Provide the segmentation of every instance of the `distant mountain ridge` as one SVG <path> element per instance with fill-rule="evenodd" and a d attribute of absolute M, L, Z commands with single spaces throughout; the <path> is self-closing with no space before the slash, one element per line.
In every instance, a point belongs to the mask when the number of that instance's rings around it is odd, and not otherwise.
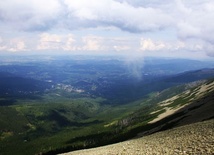
<path fill-rule="evenodd" d="M 50 87 L 48 83 L 46 82 L 41 81 L 33 79 L 21 77 L 7 72 L 0 72 L 0 96 L 4 96 L 5 97 L 9 96 L 12 97 L 16 96 L 16 97 L 20 96 L 24 96 L 27 97 L 28 95 L 32 95 L 34 94 L 43 92 L 45 89 Z"/>
<path fill-rule="evenodd" d="M 207 79 L 212 78 L 214 77 L 214 69 L 205 68 L 203 69 L 193 71 L 189 71 L 178 74 L 166 79 L 167 82 L 185 83 L 191 82 L 199 80 Z"/>

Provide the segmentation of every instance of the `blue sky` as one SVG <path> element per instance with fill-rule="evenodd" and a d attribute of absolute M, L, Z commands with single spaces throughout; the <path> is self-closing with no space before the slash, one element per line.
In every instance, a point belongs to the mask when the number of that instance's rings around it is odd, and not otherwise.
<path fill-rule="evenodd" d="M 156 0 L 65 0 L 0 0 L 0 54 L 43 54 L 47 55 L 56 54 L 79 54 L 90 55 L 88 54 L 103 55 L 153 56 L 162 57 L 175 57 L 199 59 L 214 57 L 214 0 L 163 0 L 165 1 Z"/>

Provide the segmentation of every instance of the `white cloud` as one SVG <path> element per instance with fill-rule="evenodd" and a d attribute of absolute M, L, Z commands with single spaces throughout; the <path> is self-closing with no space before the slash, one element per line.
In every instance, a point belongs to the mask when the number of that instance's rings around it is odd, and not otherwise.
<path fill-rule="evenodd" d="M 4 51 L 15 52 L 24 51 L 28 50 L 26 48 L 26 44 L 24 40 L 20 38 L 7 39 L 3 38 L 0 37 L 0 51 Z"/>
<path fill-rule="evenodd" d="M 38 50 L 44 50 L 48 49 L 46 50 L 55 49 L 60 49 L 61 47 L 61 36 L 54 34 L 52 34 L 44 33 L 40 35 L 40 38 L 39 43 L 37 47 Z"/>
<path fill-rule="evenodd" d="M 186 50 L 194 51 L 196 50 L 206 52 L 211 56 L 212 54 L 209 53 L 214 53 L 214 45 L 213 47 L 214 40 L 214 36 L 210 34 L 214 34 L 214 21 L 213 23 L 214 15 L 214 2 L 210 0 L 198 1 L 199 0 L 195 1 L 192 0 L 188 1 L 180 0 L 176 0 L 175 6 L 177 6 L 173 8 L 177 8 L 173 11 L 173 16 L 176 17 L 175 20 L 174 24 L 177 29 L 178 37 L 180 39 L 187 44 L 189 44 L 186 48 Z"/>
<path fill-rule="evenodd" d="M 210 56 L 214 56 L 214 26 L 214 0 L 167 0 L 163 1 L 155 0 L 91 0 L 45 0 L 0 0 L 0 32 L 6 36 L 0 38 L 0 50 L 10 51 L 27 50 L 42 50 L 87 51 L 136 51 L 140 49 L 143 51 L 172 51 L 176 50 L 189 51 L 198 51 L 205 52 Z M 77 31 L 81 32 L 82 30 L 86 31 L 90 29 L 90 33 L 74 33 Z M 124 40 L 118 40 L 115 38 L 127 38 Z M 128 40 L 127 37 L 129 34 L 133 35 Z M 159 33 L 164 31 L 170 33 L 162 34 Z M 102 31 L 109 34 L 104 35 Z M 42 33 L 39 37 L 37 33 Z M 144 39 L 139 37 L 144 35 Z M 21 37 L 17 36 L 18 32 Z M 170 36 L 165 40 L 166 36 Z M 67 32 L 63 34 L 60 32 Z M 71 33 L 76 35 L 69 35 Z M 21 36 L 26 35 L 25 38 Z M 93 33 L 91 29 L 93 27 Z"/>
<path fill-rule="evenodd" d="M 42 30 L 49 29 L 50 26 L 54 23 L 60 14 L 62 8 L 60 4 L 60 1 L 56 0 L 44 0 L 46 1 L 38 0 L 9 0 L 5 1 L 3 0 L 1 1 L 0 2 L 0 20 L 2 20 L 6 23 L 15 28 L 23 30 Z"/>
<path fill-rule="evenodd" d="M 75 44 L 76 42 L 75 37 L 71 34 L 59 34 L 47 33 L 43 33 L 39 35 L 39 41 L 37 47 L 38 50 L 56 50 L 67 51 L 71 51 L 78 50 L 78 48 L 76 44 Z"/>
<path fill-rule="evenodd" d="M 25 45 L 24 41 L 19 41 L 17 42 L 16 43 L 16 51 L 20 51 L 25 50 Z"/>
<path fill-rule="evenodd" d="M 125 2 L 118 2 L 114 0 L 90 0 L 92 1 L 84 0 L 73 1 L 67 0 L 45 0 L 47 1 L 39 0 L 8 0 L 6 1 L 0 1 L 0 18 L 3 22 L 13 26 L 15 28 L 26 30 L 46 30 L 51 28 L 60 26 L 65 27 L 71 29 L 75 29 L 88 27 L 109 26 L 114 26 L 118 28 L 123 30 L 132 32 L 147 31 L 159 29 L 168 26 L 170 22 L 170 17 L 166 14 L 161 9 L 148 7 L 136 7 Z"/>
<path fill-rule="evenodd" d="M 72 51 L 77 50 L 77 48 L 75 44 L 75 40 L 73 36 L 73 35 L 70 34 L 65 37 L 66 39 L 65 40 L 65 44 L 62 48 L 63 50 L 68 51 Z"/>
<path fill-rule="evenodd" d="M 120 46 L 115 45 L 115 46 L 112 47 L 117 51 L 127 51 L 131 49 L 131 47 L 126 45 L 118 45 Z"/>
<path fill-rule="evenodd" d="M 152 50 L 150 51 L 159 50 L 166 49 L 166 45 L 167 47 L 166 43 L 162 42 L 156 42 L 151 40 L 150 38 L 146 39 L 142 38 L 140 44 L 141 45 L 140 49 L 144 51 L 148 51 Z"/>
<path fill-rule="evenodd" d="M 7 48 L 1 36 L 0 39 L 0 51 L 3 51 L 7 49 Z"/>
<path fill-rule="evenodd" d="M 44 33 L 40 35 L 41 39 L 39 40 L 42 42 L 53 42 L 60 43 L 61 41 L 61 36 L 54 34 L 52 34 Z"/>
<path fill-rule="evenodd" d="M 208 47 L 212 49 L 214 47 L 209 46 L 204 42 L 199 41 L 195 40 L 194 41 L 190 40 L 186 41 L 187 42 L 181 41 L 159 41 L 153 40 L 150 38 L 141 38 L 140 45 L 140 50 L 147 52 L 150 51 L 163 51 L 167 52 L 182 51 L 189 51 L 196 52 L 206 50 L 208 51 Z"/>
<path fill-rule="evenodd" d="M 135 7 L 125 2 L 121 3 L 113 0 L 101 0 L 103 1 L 94 0 L 90 1 L 86 0 L 73 1 L 65 0 L 65 3 L 68 7 L 70 17 L 76 18 L 79 23 L 84 25 L 79 25 L 80 26 L 96 27 L 101 25 L 104 26 L 114 26 L 126 31 L 134 32 L 149 31 L 159 29 L 166 27 L 170 24 L 171 20 L 169 16 L 159 9 L 153 8 Z M 86 23 L 84 26 L 85 21 Z"/>
<path fill-rule="evenodd" d="M 92 51 L 105 50 L 105 49 L 102 43 L 103 42 L 103 38 L 95 36 L 86 36 L 82 38 L 84 45 L 81 49 L 84 50 L 88 51 Z"/>
<path fill-rule="evenodd" d="M 214 2 L 212 1 L 201 1 L 201 3 L 192 3 L 195 1 L 188 1 L 176 0 L 176 8 L 173 12 L 173 16 L 175 16 L 175 26 L 177 27 L 178 31 L 178 36 L 183 39 L 195 38 L 213 42 L 214 41 L 214 37 L 209 34 L 214 33 L 214 22 L 211 21 L 214 19 Z"/>
<path fill-rule="evenodd" d="M 125 31 L 134 32 L 155 31 L 164 28 L 177 28 L 179 37 L 183 38 L 194 37 L 202 38 L 209 41 L 213 41 L 214 37 L 206 35 L 214 31 L 214 22 L 211 22 L 214 17 L 214 2 L 210 0 L 203 0 L 201 1 L 197 0 L 181 1 L 183 0 L 167 1 L 162 2 L 155 0 L 146 1 L 132 0 L 90 0 L 92 1 L 84 0 L 80 0 L 76 1 L 66 0 L 9 0 L 5 1 L 0 1 L 0 19 L 2 24 L 7 24 L 16 28 L 24 30 L 46 30 L 52 28 L 61 27 L 70 29 L 70 30 L 82 28 L 106 26 L 113 26 Z"/>

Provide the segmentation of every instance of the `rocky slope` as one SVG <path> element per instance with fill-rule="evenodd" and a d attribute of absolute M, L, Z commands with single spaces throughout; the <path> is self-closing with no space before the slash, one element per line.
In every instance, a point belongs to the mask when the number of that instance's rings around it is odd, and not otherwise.
<path fill-rule="evenodd" d="M 188 155 L 192 154 L 203 155 L 214 155 L 214 119 L 210 119 L 212 120 L 192 124 L 179 127 L 161 132 L 156 133 L 151 135 L 140 138 L 127 141 L 116 144 L 91 149 L 76 151 L 63 154 L 66 155 L 123 155 L 121 154 L 128 155 L 159 155 Z"/>

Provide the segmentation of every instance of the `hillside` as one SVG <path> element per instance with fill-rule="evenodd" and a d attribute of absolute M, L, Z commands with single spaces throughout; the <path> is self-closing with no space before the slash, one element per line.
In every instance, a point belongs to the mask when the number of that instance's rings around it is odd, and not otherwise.
<path fill-rule="evenodd" d="M 183 155 L 192 154 L 201 154 L 212 155 L 214 152 L 214 119 L 211 120 L 197 123 L 175 128 L 170 130 L 165 131 L 156 133 L 148 136 L 137 139 L 135 139 L 116 144 L 86 150 L 76 151 L 70 153 L 66 153 L 63 155 L 113 155 L 122 154 L 127 155 L 134 154 L 139 155 L 166 154 L 185 154 Z"/>
<path fill-rule="evenodd" d="M 59 75 L 45 66 L 39 67 L 33 71 L 29 68 L 21 67 L 20 74 L 18 69 L 7 67 L 8 70 L 14 70 L 14 72 L 2 71 L 0 75 L 1 80 L 0 84 L 2 91 L 0 99 L 0 149 L 1 155 L 9 155 L 13 154 L 20 155 L 40 154 L 49 155 L 90 148 L 112 144 L 135 138 L 149 135 L 161 131 L 196 122 L 212 119 L 214 108 L 213 104 L 214 98 L 214 80 L 207 81 L 204 79 L 213 77 L 214 74 L 213 69 L 205 69 L 197 71 L 191 71 L 174 75 L 156 77 L 152 75 L 144 75 L 148 78 L 141 81 L 128 77 L 129 74 L 123 75 L 119 68 L 107 68 L 108 72 L 103 71 L 103 68 L 97 70 L 97 75 L 92 74 L 89 69 L 86 75 L 83 74 L 86 68 L 86 63 L 82 69 L 69 67 L 65 75 Z M 55 77 L 62 76 L 61 80 L 54 82 Z M 40 71 L 39 78 L 33 79 L 31 76 L 37 75 Z M 103 89 L 103 94 L 96 94 L 96 92 L 102 92 L 98 90 Z M 57 71 L 64 73 L 60 66 Z M 75 70 L 79 71 L 73 78 Z M 189 81 L 183 81 L 186 77 Z M 68 71 L 73 68 L 72 72 Z M 75 78 L 80 76 L 82 78 Z M 79 85 L 72 85 L 75 83 Z"/>
<path fill-rule="evenodd" d="M 214 118 L 214 105 L 213 107 L 214 101 L 214 80 L 207 81 L 209 82 L 201 81 L 195 82 L 175 87 L 157 93 L 147 99 L 143 101 L 143 105 L 139 109 L 128 116 L 120 120 L 118 124 L 120 124 L 121 128 L 128 128 L 129 130 L 128 135 L 137 136 L 136 132 L 137 133 L 141 132 L 140 136 L 146 135 L 162 130 L 164 130 L 179 126 L 197 122 Z"/>
<path fill-rule="evenodd" d="M 196 154 L 200 153 L 211 154 L 211 151 L 213 151 L 213 137 L 214 133 L 213 129 L 214 125 L 214 112 L 214 81 L 211 80 L 207 82 L 201 81 L 192 83 L 185 85 L 188 89 L 184 91 L 173 96 L 158 102 L 156 107 L 150 114 L 150 118 L 147 113 L 145 116 L 147 116 L 144 122 L 148 122 L 148 124 L 135 127 L 136 121 L 139 126 L 142 114 L 146 110 L 141 109 L 141 114 L 138 110 L 133 116 L 133 114 L 119 121 L 119 123 L 124 129 L 123 131 L 128 128 L 130 130 L 125 134 L 135 136 L 136 134 L 136 138 L 149 135 L 151 136 L 128 142 L 120 143 L 115 145 L 109 146 L 104 147 L 99 150 L 93 149 L 89 151 L 74 152 L 74 154 L 122 154 L 120 153 L 129 154 L 143 154 L 147 153 L 150 154 L 154 153 L 169 154 L 182 154 L 180 153 L 186 154 L 191 153 Z M 194 125 L 188 125 L 196 122 L 200 122 L 212 119 L 207 123 L 201 123 Z M 166 92 L 162 92 L 155 97 L 162 98 L 162 95 Z M 182 127 L 177 129 L 169 130 L 170 129 L 182 126 L 187 125 L 190 126 Z M 159 133 L 155 133 L 166 130 L 168 131 Z M 208 141 L 204 140 L 208 137 Z M 184 142 L 184 145 L 180 145 L 180 144 Z M 157 152 L 151 152 L 151 150 L 155 151 Z M 152 149 L 156 148 L 156 150 Z"/>
<path fill-rule="evenodd" d="M 179 94 L 165 100 L 159 103 L 158 104 L 159 111 L 163 110 L 165 111 L 158 116 L 158 117 L 148 123 L 151 123 L 157 122 L 171 115 L 171 118 L 175 117 L 169 121 L 168 124 L 170 124 L 173 126 L 179 126 L 188 124 L 205 120 L 209 119 L 214 118 L 214 112 L 213 114 L 214 108 L 214 81 L 211 81 L 203 83 L 197 87 L 187 90 Z M 152 112 L 156 114 L 157 111 Z"/>

